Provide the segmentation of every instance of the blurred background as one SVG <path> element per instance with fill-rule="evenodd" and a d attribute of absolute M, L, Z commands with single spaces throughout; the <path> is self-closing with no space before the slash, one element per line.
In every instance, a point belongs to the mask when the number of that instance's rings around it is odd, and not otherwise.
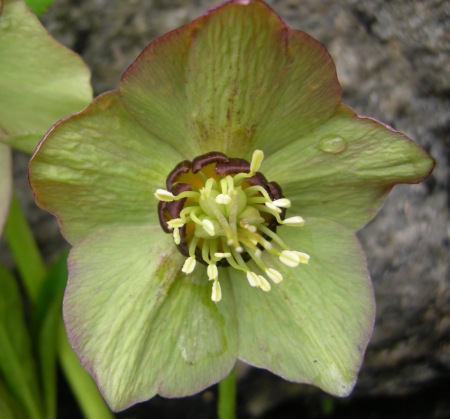
<path fill-rule="evenodd" d="M 353 107 L 358 113 L 376 118 L 407 134 L 428 151 L 436 159 L 436 169 L 427 181 L 418 185 L 403 185 L 395 187 L 377 217 L 358 233 L 366 252 L 377 299 L 377 318 L 374 332 L 358 382 L 351 397 L 347 399 L 335 399 L 311 387 L 286 382 L 272 374 L 239 364 L 238 401 L 238 418 L 286 419 L 291 418 L 377 418 L 450 419 L 450 183 L 449 169 L 450 125 L 450 2 L 435 0 L 272 0 L 268 2 L 290 27 L 305 31 L 324 44 L 335 61 L 345 103 Z M 95 94 L 117 87 L 121 74 L 147 44 L 158 36 L 189 22 L 217 3 L 211 0 L 57 0 L 41 20 L 55 38 L 80 54 L 91 68 Z M 215 418 L 216 390 L 213 386 L 193 398 L 171 400 L 156 398 L 116 415 L 119 419 L 158 418 L 200 419 Z M 64 244 L 54 219 L 36 207 L 26 181 L 27 156 L 15 152 L 16 184 L 20 185 L 19 198 L 25 207 L 43 251 L 50 262 Z M 83 418 L 61 377 L 60 418 Z M 2 245 L 2 259 L 9 259 Z"/>

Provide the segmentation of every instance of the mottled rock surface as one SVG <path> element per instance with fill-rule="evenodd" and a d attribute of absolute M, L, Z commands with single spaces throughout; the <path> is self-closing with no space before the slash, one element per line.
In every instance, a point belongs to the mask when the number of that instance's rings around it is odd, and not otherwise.
<path fill-rule="evenodd" d="M 423 184 L 396 186 L 376 218 L 358 234 L 366 251 L 377 298 L 377 319 L 374 333 L 353 397 L 409 395 L 450 380 L 450 256 L 449 187 L 450 2 L 434 0 L 397 1 L 379 0 L 274 0 L 269 2 L 290 26 L 307 32 L 322 42 L 334 58 L 344 93 L 344 101 L 359 113 L 378 118 L 413 138 L 436 158 L 437 167 L 431 177 Z M 144 46 L 159 35 L 186 23 L 218 2 L 210 0 L 79 0 L 57 0 L 43 20 L 46 26 L 55 37 L 81 54 L 92 69 L 94 89 L 98 93 L 117 87 L 121 73 L 133 61 Z M 250 372 L 242 379 L 252 389 L 242 397 L 249 416 L 259 416 L 275 404 L 304 392 L 306 387 L 258 376 L 248 384 Z M 41 243 L 49 254 L 62 243 L 53 219 L 34 208 L 30 195 L 23 186 L 21 197 L 28 207 Z M 17 182 L 24 186 L 24 157 L 17 155 Z M 442 409 L 430 412 L 430 417 L 442 417 Z"/>

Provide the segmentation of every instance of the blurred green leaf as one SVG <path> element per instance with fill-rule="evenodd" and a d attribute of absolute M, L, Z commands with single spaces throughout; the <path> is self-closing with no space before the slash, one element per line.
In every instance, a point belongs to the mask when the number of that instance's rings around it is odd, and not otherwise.
<path fill-rule="evenodd" d="M 30 9 L 38 16 L 42 16 L 42 14 L 46 12 L 49 7 L 53 4 L 54 0 L 25 0 L 25 2 Z"/>
<path fill-rule="evenodd" d="M 35 340 L 37 343 L 37 355 L 39 362 L 43 395 L 43 401 L 47 418 L 51 419 L 56 417 L 56 405 L 57 389 L 56 374 L 57 346 L 59 329 L 61 321 L 61 313 L 62 299 L 67 279 L 67 256 L 68 252 L 65 250 L 55 264 L 51 267 L 48 275 L 45 280 L 36 302 L 33 320 L 33 330 L 36 336 Z"/>
<path fill-rule="evenodd" d="M 23 411 L 9 392 L 4 382 L 0 378 L 0 418 L 5 419 L 27 419 Z"/>
<path fill-rule="evenodd" d="M 4 268 L 0 266 L 0 346 L 1 350 L 0 361 L 0 372 L 6 386 L 12 395 L 22 407 L 28 418 L 33 419 L 39 419 L 43 417 L 40 409 L 36 370 L 31 352 L 30 336 L 24 320 L 22 301 L 18 286 L 13 276 Z"/>
<path fill-rule="evenodd" d="M 90 71 L 79 56 L 54 40 L 45 29 L 34 14 L 27 8 L 23 0 L 2 0 L 0 35 L 0 142 L 32 154 L 38 142 L 49 128 L 57 121 L 67 115 L 81 110 L 92 100 L 92 89 L 90 83 Z M 33 4 L 44 3 L 44 0 L 30 0 Z"/>
<path fill-rule="evenodd" d="M 6 239 L 15 259 L 19 273 L 23 282 L 28 295 L 32 302 L 36 300 L 38 293 L 46 274 L 46 269 L 36 244 L 32 233 L 28 226 L 28 224 L 17 197 L 13 194 L 10 206 L 9 214 L 6 222 L 4 231 Z"/>

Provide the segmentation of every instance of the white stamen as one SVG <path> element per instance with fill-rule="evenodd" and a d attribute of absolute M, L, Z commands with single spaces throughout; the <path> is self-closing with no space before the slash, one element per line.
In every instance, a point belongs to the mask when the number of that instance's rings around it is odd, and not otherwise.
<path fill-rule="evenodd" d="M 175 198 L 175 196 L 170 192 L 166 190 L 162 189 L 157 189 L 154 195 L 158 200 L 166 202 L 170 202 L 174 200 Z"/>
<path fill-rule="evenodd" d="M 280 283 L 283 279 L 283 278 L 282 274 L 278 271 L 272 268 L 269 268 L 265 270 L 266 275 L 276 284 Z"/>
<path fill-rule="evenodd" d="M 308 264 L 310 259 L 310 256 L 308 254 L 301 252 L 299 252 L 295 251 L 295 253 L 300 259 L 300 263 L 304 264 Z"/>
<path fill-rule="evenodd" d="M 218 269 L 216 265 L 214 264 L 209 264 L 207 268 L 207 273 L 209 280 L 215 280 L 218 276 Z"/>
<path fill-rule="evenodd" d="M 213 284 L 212 289 L 211 300 L 217 303 L 218 302 L 220 301 L 222 297 L 221 288 L 220 284 L 218 280 L 215 280 Z"/>
<path fill-rule="evenodd" d="M 218 252 L 214 253 L 214 256 L 220 258 L 226 258 L 231 257 L 231 253 L 227 253 Z"/>
<path fill-rule="evenodd" d="M 184 263 L 183 267 L 182 268 L 182 272 L 186 273 L 184 274 L 189 274 L 193 272 L 196 265 L 196 261 L 195 257 L 191 257 L 188 257 Z"/>
<path fill-rule="evenodd" d="M 296 216 L 288 218 L 284 220 L 283 221 L 283 225 L 292 226 L 296 226 L 300 227 L 304 225 L 305 224 L 305 220 L 300 216 Z"/>
<path fill-rule="evenodd" d="M 265 205 L 270 209 L 276 212 L 276 213 L 280 213 L 283 211 L 280 208 L 273 204 L 273 202 L 265 202 Z"/>
<path fill-rule="evenodd" d="M 242 223 L 241 226 L 252 233 L 256 233 L 257 229 L 256 226 L 250 224 Z"/>
<path fill-rule="evenodd" d="M 253 174 L 259 169 L 264 158 L 264 154 L 263 151 L 259 150 L 255 150 L 253 153 L 251 162 L 250 167 L 250 173 Z"/>
<path fill-rule="evenodd" d="M 257 274 L 251 271 L 247 271 L 247 278 L 250 285 L 250 286 L 255 287 L 259 287 L 260 285 L 260 280 Z"/>
<path fill-rule="evenodd" d="M 204 229 L 210 236 L 215 236 L 215 231 L 214 224 L 208 219 L 203 219 L 202 222 L 201 222 Z"/>
<path fill-rule="evenodd" d="M 258 277 L 260 281 L 260 288 L 264 291 L 266 292 L 270 291 L 271 287 L 270 283 L 267 280 L 264 276 L 260 275 L 258 275 Z"/>
<path fill-rule="evenodd" d="M 183 226 L 184 226 L 185 222 L 180 218 L 175 218 L 173 219 L 168 221 L 167 223 L 169 228 L 179 228 Z"/>
<path fill-rule="evenodd" d="M 290 208 L 291 204 L 290 200 L 286 198 L 281 198 L 272 202 L 276 207 L 283 208 Z"/>
<path fill-rule="evenodd" d="M 293 268 L 298 266 L 300 262 L 300 256 L 296 254 L 296 252 L 288 250 L 283 250 L 285 251 L 282 251 L 279 257 L 279 260 L 284 264 L 289 267 Z"/>
<path fill-rule="evenodd" d="M 180 233 L 179 232 L 179 228 L 174 228 L 173 233 L 173 239 L 176 245 L 179 245 L 181 241 Z"/>
<path fill-rule="evenodd" d="M 228 205 L 232 200 L 232 198 L 227 194 L 218 194 L 215 199 L 216 203 L 224 205 Z"/>

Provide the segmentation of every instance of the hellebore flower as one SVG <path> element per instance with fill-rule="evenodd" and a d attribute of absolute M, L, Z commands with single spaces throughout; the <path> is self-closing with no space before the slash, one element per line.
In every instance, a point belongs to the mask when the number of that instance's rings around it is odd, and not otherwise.
<path fill-rule="evenodd" d="M 64 315 L 69 339 L 86 369 L 92 374 L 111 408 L 117 411 L 158 394 L 169 397 L 188 396 L 224 378 L 238 358 L 293 381 L 313 384 L 334 395 L 345 396 L 352 391 L 373 326 L 374 311 L 373 293 L 363 253 L 354 233 L 373 217 L 393 184 L 421 182 L 432 171 L 433 160 L 407 137 L 369 118 L 362 118 L 340 103 L 341 96 L 333 62 L 323 47 L 304 33 L 289 29 L 262 1 L 231 1 L 151 43 L 123 75 L 119 90 L 102 94 L 80 113 L 56 124 L 41 142 L 30 164 L 30 180 L 38 205 L 56 215 L 65 238 L 73 245 L 69 260 L 69 279 L 64 301 Z"/>
<path fill-rule="evenodd" d="M 0 0 L 0 235 L 8 212 L 12 183 L 10 146 L 29 153 L 33 152 L 38 142 L 53 123 L 70 113 L 80 110 L 92 100 L 92 89 L 89 82 L 90 73 L 79 56 L 55 41 L 44 29 L 35 15 L 27 8 L 22 0 Z"/>

